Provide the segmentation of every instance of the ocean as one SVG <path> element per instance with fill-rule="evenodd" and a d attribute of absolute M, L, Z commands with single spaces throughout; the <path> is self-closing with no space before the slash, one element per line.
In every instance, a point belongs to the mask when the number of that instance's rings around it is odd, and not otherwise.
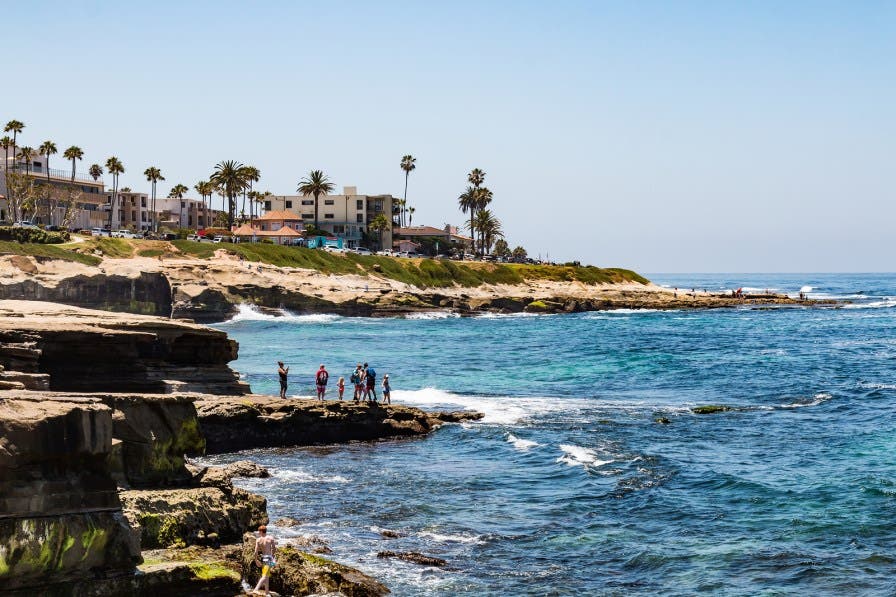
<path fill-rule="evenodd" d="M 312 395 L 314 370 L 323 362 L 331 372 L 331 384 L 362 360 L 391 377 L 394 402 L 428 408 L 477 410 L 486 414 L 482 422 L 447 426 L 427 438 L 292 449 L 262 450 L 206 458 L 216 464 L 249 457 L 270 468 L 273 478 L 242 480 L 237 484 L 268 496 L 271 520 L 289 516 L 303 521 L 299 527 L 272 529 L 276 536 L 316 535 L 331 545 L 334 559 L 372 574 L 399 595 L 690 595 L 700 593 L 730 595 L 891 595 L 896 593 L 896 374 L 896 275 L 650 275 L 656 283 L 681 288 L 766 290 L 852 301 L 841 308 L 793 308 L 674 311 L 631 311 L 459 318 L 440 313 L 390 319 L 347 318 L 327 315 L 270 317 L 247 309 L 220 327 L 241 343 L 235 367 L 258 393 L 277 394 L 276 359 L 291 365 L 291 394 Z M 382 550 L 417 551 L 449 561 L 444 570 L 375 557 Z M 729 405 L 734 411 L 695 415 L 691 406 Z M 396 540 L 381 537 L 384 528 L 401 534 Z"/>

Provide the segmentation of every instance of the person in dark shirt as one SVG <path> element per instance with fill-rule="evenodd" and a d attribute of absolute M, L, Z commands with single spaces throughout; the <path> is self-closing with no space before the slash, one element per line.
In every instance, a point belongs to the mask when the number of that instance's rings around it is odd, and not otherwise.
<path fill-rule="evenodd" d="M 285 399 L 288 386 L 287 375 L 288 377 L 289 367 L 285 367 L 283 362 L 278 361 L 278 372 L 280 384 L 280 398 Z"/>

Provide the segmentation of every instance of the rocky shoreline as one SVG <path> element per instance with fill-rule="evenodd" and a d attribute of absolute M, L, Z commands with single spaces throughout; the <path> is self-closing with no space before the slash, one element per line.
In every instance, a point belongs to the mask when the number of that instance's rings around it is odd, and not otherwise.
<path fill-rule="evenodd" d="M 711 309 L 750 306 L 831 306 L 834 301 L 798 300 L 782 294 L 758 294 L 739 297 L 696 290 L 687 292 L 634 282 L 614 284 L 587 284 L 571 280 L 532 280 L 518 284 L 483 285 L 474 287 L 416 287 L 382 277 L 351 275 L 327 275 L 311 270 L 273 266 L 253 267 L 224 254 L 214 259 L 107 259 L 98 267 L 18 256 L 0 256 L 0 299 L 42 300 L 95 309 L 189 319 L 203 323 L 223 322 L 237 314 L 241 305 L 247 305 L 272 314 L 331 314 L 347 316 L 384 317 L 441 311 L 467 316 L 489 313 L 569 313 L 622 309 Z"/>
<path fill-rule="evenodd" d="M 156 595 L 161 591 L 173 594 L 242 595 L 242 579 L 255 579 L 251 556 L 252 535 L 245 532 L 268 521 L 266 498 L 232 486 L 232 477 L 267 474 L 249 462 L 223 468 L 190 466 L 188 456 L 258 447 L 279 447 L 422 436 L 446 423 L 480 417 L 474 413 L 429 413 L 409 407 L 278 399 L 253 395 L 226 364 L 236 357 L 237 344 L 220 332 L 192 324 L 153 317 L 106 313 L 42 302 L 4 301 L 0 303 L 0 366 L 6 385 L 0 396 L 0 584 L 0 593 L 14 595 Z M 302 550 L 307 546 L 288 546 L 282 553 L 271 587 L 284 594 L 341 593 L 347 595 L 384 595 L 389 589 L 360 571 Z M 121 385 L 127 392 L 84 391 L 91 381 L 98 386 Z M 73 365 L 61 366 L 61 348 L 72 352 Z"/>

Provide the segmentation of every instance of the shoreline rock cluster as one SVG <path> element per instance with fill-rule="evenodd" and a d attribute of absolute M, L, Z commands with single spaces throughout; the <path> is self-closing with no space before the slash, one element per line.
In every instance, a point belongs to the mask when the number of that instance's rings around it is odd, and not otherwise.
<path fill-rule="evenodd" d="M 44 300 L 88 308 L 187 319 L 203 323 L 223 322 L 235 316 L 242 304 L 272 313 L 323 314 L 369 317 L 386 317 L 445 310 L 463 316 L 491 313 L 570 313 L 622 309 L 709 309 L 752 306 L 834 305 L 833 301 L 797 300 L 782 294 L 760 294 L 735 297 L 726 294 L 678 291 L 640 283 L 592 285 L 574 281 L 531 280 L 520 284 L 464 287 L 420 288 L 385 278 L 325 274 L 296 268 L 269 266 L 250 268 L 233 258 L 158 260 L 140 258 L 104 260 L 100 267 L 72 264 L 60 268 L 57 262 L 40 262 L 28 257 L 0 257 L 0 272 L 7 280 L 0 285 L 0 299 Z"/>
<path fill-rule="evenodd" d="M 246 461 L 225 467 L 192 467 L 186 457 L 253 447 L 303 445 L 426 435 L 444 423 L 478 417 L 470 413 L 432 414 L 408 407 L 308 401 L 284 401 L 250 394 L 226 363 L 236 357 L 237 346 L 225 334 L 188 323 L 143 316 L 115 314 L 37 302 L 4 301 L 0 303 L 0 364 L 10 380 L 0 400 L 0 593 L 14 595 L 89 595 L 93 596 L 179 594 L 240 595 L 242 578 L 255 573 L 245 555 L 252 538 L 244 533 L 268 521 L 266 498 L 232 486 L 233 476 L 264 476 L 267 472 Z M 309 543 L 284 549 L 272 587 L 286 594 L 341 592 L 348 595 L 384 595 L 389 589 L 361 572 L 300 549 L 327 552 L 326 544 Z M 127 392 L 83 391 L 99 375 L 108 375 Z M 76 351 L 72 359 L 86 370 L 59 363 L 59 346 Z M 89 358 L 116 361 L 118 368 L 90 362 Z M 79 343 L 91 348 L 78 354 Z"/>

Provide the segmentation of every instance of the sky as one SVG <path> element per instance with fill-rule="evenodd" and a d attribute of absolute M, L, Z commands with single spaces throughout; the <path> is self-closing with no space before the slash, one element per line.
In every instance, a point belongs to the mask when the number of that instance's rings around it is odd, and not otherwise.
<path fill-rule="evenodd" d="M 167 180 L 159 189 L 206 179 L 218 161 L 234 159 L 261 169 L 260 190 L 294 195 L 298 180 L 313 169 L 322 169 L 338 187 L 357 186 L 360 193 L 403 195 L 405 179 L 398 162 L 408 152 L 418 159 L 407 190 L 415 224 L 463 224 L 457 203 L 471 168 L 482 168 L 509 244 L 524 246 L 531 255 L 653 272 L 793 272 L 894 271 L 896 197 L 896 2 L 771 2 L 571 2 L 311 2 L 4 2 L 1 35 L 7 54 L 0 83 L 0 121 L 21 120 L 27 125 L 20 142 L 35 147 L 49 138 L 61 149 L 78 144 L 85 152 L 82 170 L 115 154 L 126 166 L 120 185 L 148 191 L 142 171 L 157 165 Z M 51 166 L 66 167 L 59 155 Z"/>

